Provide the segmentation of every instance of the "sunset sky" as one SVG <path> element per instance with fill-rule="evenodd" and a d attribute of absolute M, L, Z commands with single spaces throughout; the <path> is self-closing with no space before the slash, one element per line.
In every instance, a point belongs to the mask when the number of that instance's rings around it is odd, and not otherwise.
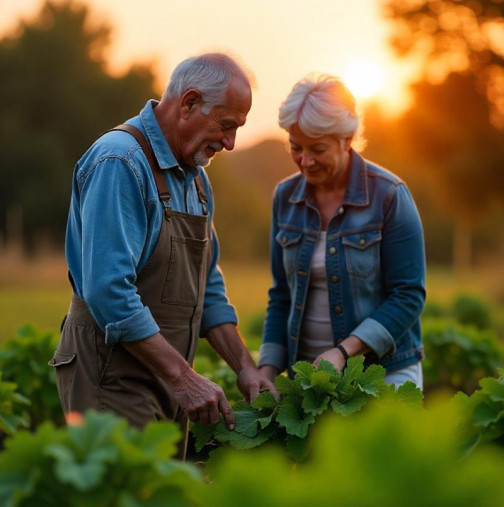
<path fill-rule="evenodd" d="M 164 0 L 81 0 L 92 7 L 93 20 L 99 22 L 104 19 L 113 27 L 113 39 L 108 56 L 111 70 L 119 73 L 132 62 L 153 62 L 160 89 L 164 87 L 174 66 L 184 58 L 206 51 L 224 50 L 238 56 L 255 74 L 258 86 L 254 94 L 254 103 L 246 125 L 238 134 L 237 147 L 242 148 L 268 137 L 284 137 L 276 122 L 278 107 L 296 81 L 310 72 L 326 72 L 345 77 L 349 85 L 357 95 L 369 95 L 380 100 L 390 111 L 396 111 L 405 105 L 405 84 L 415 71 L 412 66 L 395 60 L 387 43 L 387 38 L 390 28 L 380 15 L 380 0 Z M 42 0 L 0 0 L 0 36 L 8 35 L 22 18 L 29 19 L 34 16 L 42 4 Z"/>

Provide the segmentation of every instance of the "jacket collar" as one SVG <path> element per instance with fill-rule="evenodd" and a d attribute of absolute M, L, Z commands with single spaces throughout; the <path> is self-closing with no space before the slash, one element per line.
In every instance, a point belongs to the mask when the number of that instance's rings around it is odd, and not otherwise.
<path fill-rule="evenodd" d="M 352 148 L 351 153 L 351 159 L 349 179 L 342 204 L 346 205 L 361 206 L 365 206 L 369 205 L 369 196 L 367 178 L 367 168 L 364 159 L 356 152 Z M 302 176 L 288 201 L 294 204 L 310 201 L 312 201 L 310 186 Z"/>

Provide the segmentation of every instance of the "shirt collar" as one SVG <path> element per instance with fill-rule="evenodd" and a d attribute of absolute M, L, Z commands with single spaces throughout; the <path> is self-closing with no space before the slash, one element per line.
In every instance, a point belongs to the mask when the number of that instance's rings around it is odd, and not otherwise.
<path fill-rule="evenodd" d="M 367 206 L 369 203 L 369 197 L 367 181 L 367 169 L 364 159 L 356 152 L 352 148 L 351 155 L 350 173 L 342 204 L 357 206 Z M 295 204 L 312 200 L 310 196 L 310 190 L 305 178 L 301 177 L 288 202 Z"/>
<path fill-rule="evenodd" d="M 161 170 L 172 169 L 176 175 L 183 178 L 186 172 L 181 168 L 164 136 L 154 113 L 154 107 L 160 102 L 152 99 L 147 101 L 140 113 L 140 118 L 142 125 L 151 145 Z M 188 169 L 191 174 L 197 174 L 198 170 L 196 167 Z"/>

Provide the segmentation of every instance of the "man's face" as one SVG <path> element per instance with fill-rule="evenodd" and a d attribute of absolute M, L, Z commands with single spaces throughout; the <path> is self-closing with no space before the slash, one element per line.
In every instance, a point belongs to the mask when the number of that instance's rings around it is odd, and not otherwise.
<path fill-rule="evenodd" d="M 234 78 L 230 83 L 225 96 L 225 104 L 213 108 L 208 115 L 201 112 L 201 102 L 196 105 L 181 126 L 181 155 L 184 163 L 190 166 L 198 165 L 207 166 L 215 154 L 223 149 L 231 151 L 234 147 L 237 129 L 245 124 L 246 118 L 251 106 L 251 92 L 249 84 L 243 79 Z"/>

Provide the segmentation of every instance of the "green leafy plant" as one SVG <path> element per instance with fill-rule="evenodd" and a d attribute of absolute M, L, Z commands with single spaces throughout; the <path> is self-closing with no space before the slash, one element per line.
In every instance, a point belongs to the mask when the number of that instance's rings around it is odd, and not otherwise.
<path fill-rule="evenodd" d="M 212 469 L 212 483 L 205 493 L 205 505 L 211 507 L 301 505 L 360 507 L 391 506 L 428 507 L 491 507 L 504 504 L 504 484 L 502 480 L 504 465 L 504 454 L 500 448 L 478 449 L 464 459 L 460 458 L 456 428 L 457 415 L 452 406 L 443 399 L 423 411 L 391 399 L 376 403 L 357 417 L 346 418 L 330 412 L 313 429 L 311 458 L 293 466 L 281 450 L 273 446 L 264 447 L 245 452 L 227 448 L 222 450 Z"/>
<path fill-rule="evenodd" d="M 108 413 L 96 413 L 91 411 L 86 413 L 81 424 L 57 429 L 52 423 L 47 422 L 38 427 L 35 433 L 20 431 L 5 440 L 5 451 L 0 454 L 0 505 L 8 507 L 23 506 L 104 506 L 174 505 L 181 506 L 198 505 L 196 491 L 202 480 L 199 472 L 193 465 L 171 459 L 176 451 L 176 444 L 180 437 L 180 431 L 174 423 L 168 422 L 151 423 L 142 431 L 129 427 L 126 421 Z"/>
<path fill-rule="evenodd" d="M 13 383 L 2 381 L 2 373 L 0 370 L 0 432 L 9 435 L 13 433 L 19 428 L 27 428 L 29 425 L 29 419 L 25 409 L 30 403 L 28 399 L 16 391 L 17 385 Z"/>
<path fill-rule="evenodd" d="M 372 400 L 385 395 L 411 401 L 416 404 L 421 404 L 422 392 L 409 382 L 396 390 L 384 382 L 385 369 L 377 364 L 364 369 L 364 356 L 357 356 L 349 359 L 347 367 L 341 375 L 330 362 L 321 361 L 317 368 L 310 363 L 301 361 L 295 364 L 293 369 L 297 375 L 293 380 L 281 375 L 275 379 L 275 385 L 281 397 L 278 403 L 270 392 L 262 392 L 250 405 L 243 402 L 234 405 L 235 429 L 230 432 L 222 421 L 215 425 L 193 424 L 191 430 L 196 440 L 196 451 L 200 450 L 207 444 L 213 441 L 228 444 L 238 449 L 248 449 L 259 446 L 269 441 L 277 442 L 284 446 L 296 461 L 303 461 L 309 453 L 309 442 L 307 438 L 310 426 L 328 409 L 342 416 L 349 416 L 361 410 Z"/>
<path fill-rule="evenodd" d="M 504 365 L 504 348 L 493 331 L 489 330 L 479 330 L 473 327 L 465 327 L 443 319 L 428 319 L 423 322 L 423 340 L 426 358 L 423 363 L 425 389 L 427 393 L 437 389 L 447 389 L 453 392 L 460 390 L 468 394 L 472 393 L 478 386 L 478 381 L 483 377 L 495 375 L 498 367 Z"/>
<path fill-rule="evenodd" d="M 17 336 L 6 341 L 0 349 L 0 368 L 3 373 L 4 380 L 16 383 L 20 392 L 31 401 L 28 411 L 32 429 L 43 421 L 50 420 L 59 425 L 64 424 L 64 417 L 58 397 L 55 372 L 48 364 L 56 348 L 59 338 L 57 334 L 52 332 L 41 332 L 31 325 L 27 325 L 18 331 Z"/>
<path fill-rule="evenodd" d="M 476 391 L 470 396 L 460 392 L 455 396 L 455 402 L 461 411 L 460 436 L 464 450 L 470 450 L 480 444 L 490 442 L 494 442 L 504 447 L 504 369 L 498 369 L 499 378 L 484 378 L 479 381 L 480 389 Z"/>

